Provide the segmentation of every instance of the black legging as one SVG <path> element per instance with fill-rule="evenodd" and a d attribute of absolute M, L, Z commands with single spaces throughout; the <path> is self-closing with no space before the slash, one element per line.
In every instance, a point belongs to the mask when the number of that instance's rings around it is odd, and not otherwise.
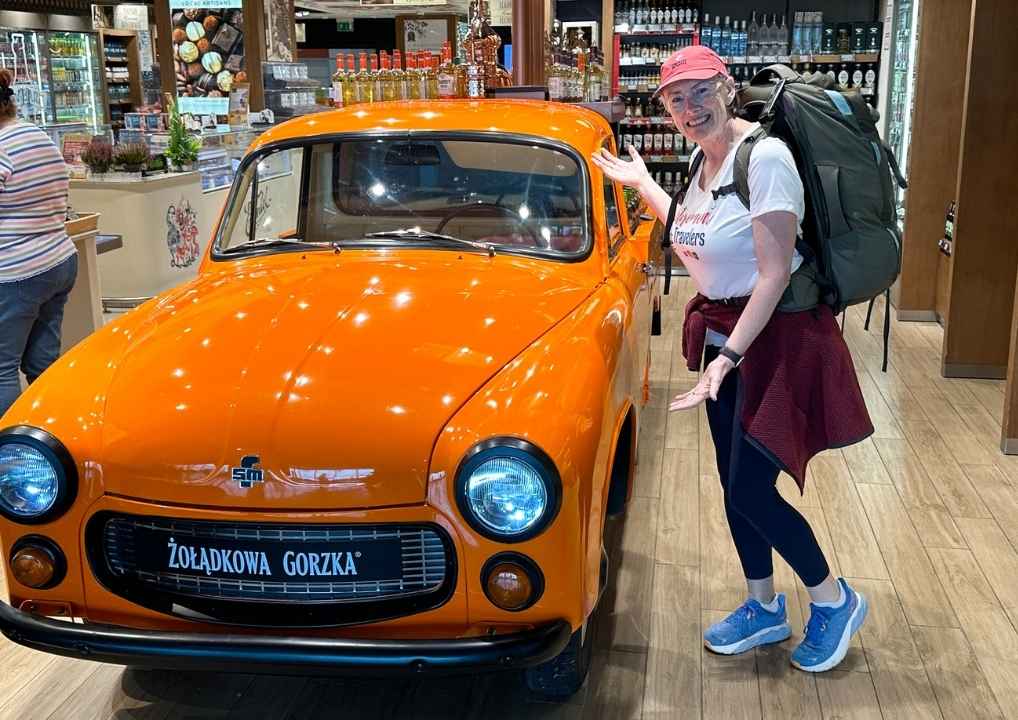
<path fill-rule="evenodd" d="M 738 415 L 739 372 L 733 370 L 724 379 L 716 401 L 707 400 L 706 411 L 716 450 L 717 463 L 724 494 L 726 513 L 730 530 L 747 579 L 763 579 L 773 575 L 772 548 L 780 554 L 807 586 L 819 585 L 829 574 L 829 568 L 822 551 L 806 519 L 781 497 L 776 487 L 779 467 L 745 437 Z M 705 354 L 705 365 L 717 357 L 718 349 L 708 345 Z"/>

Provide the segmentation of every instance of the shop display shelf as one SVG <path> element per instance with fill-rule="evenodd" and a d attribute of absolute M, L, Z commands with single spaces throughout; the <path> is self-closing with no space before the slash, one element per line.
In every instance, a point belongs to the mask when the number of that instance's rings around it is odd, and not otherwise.
<path fill-rule="evenodd" d="M 648 25 L 615 25 L 614 33 L 624 38 L 633 37 L 645 38 L 650 37 L 664 37 L 689 36 L 699 34 L 700 25 L 691 23 L 690 24 L 660 25 L 656 26 Z"/>

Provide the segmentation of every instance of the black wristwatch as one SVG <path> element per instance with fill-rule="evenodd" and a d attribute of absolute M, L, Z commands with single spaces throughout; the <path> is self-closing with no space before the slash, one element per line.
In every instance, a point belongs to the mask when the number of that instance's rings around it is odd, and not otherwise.
<path fill-rule="evenodd" d="M 735 367 L 739 366 L 743 360 L 743 356 L 731 349 L 726 345 L 719 350 L 719 355 L 729 359 Z"/>

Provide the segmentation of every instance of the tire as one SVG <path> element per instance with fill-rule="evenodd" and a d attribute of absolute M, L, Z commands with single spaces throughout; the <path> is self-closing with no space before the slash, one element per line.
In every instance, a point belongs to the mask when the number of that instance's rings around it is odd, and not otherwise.
<path fill-rule="evenodd" d="M 536 698 L 553 701 L 566 701 L 581 688 L 589 672 L 594 646 L 592 628 L 589 622 L 574 632 L 568 644 L 558 656 L 546 662 L 526 670 L 525 677 L 528 689 Z"/>

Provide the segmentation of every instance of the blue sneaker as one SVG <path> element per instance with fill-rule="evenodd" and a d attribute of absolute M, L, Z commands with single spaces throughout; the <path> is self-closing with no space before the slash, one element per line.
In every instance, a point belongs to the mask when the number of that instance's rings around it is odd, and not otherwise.
<path fill-rule="evenodd" d="M 709 627 L 704 633 L 705 647 L 716 653 L 729 655 L 741 653 L 760 645 L 780 642 L 791 636 L 791 629 L 787 622 L 784 593 L 777 593 L 778 611 L 771 612 L 764 608 L 757 600 L 750 598 L 723 620 Z"/>
<path fill-rule="evenodd" d="M 804 639 L 792 654 L 791 661 L 792 665 L 807 672 L 820 672 L 832 669 L 843 660 L 847 652 L 851 638 L 859 629 L 867 615 L 868 607 L 864 596 L 850 588 L 842 577 L 838 581 L 847 600 L 838 608 L 820 607 L 811 603 L 811 616 L 806 626 Z"/>

